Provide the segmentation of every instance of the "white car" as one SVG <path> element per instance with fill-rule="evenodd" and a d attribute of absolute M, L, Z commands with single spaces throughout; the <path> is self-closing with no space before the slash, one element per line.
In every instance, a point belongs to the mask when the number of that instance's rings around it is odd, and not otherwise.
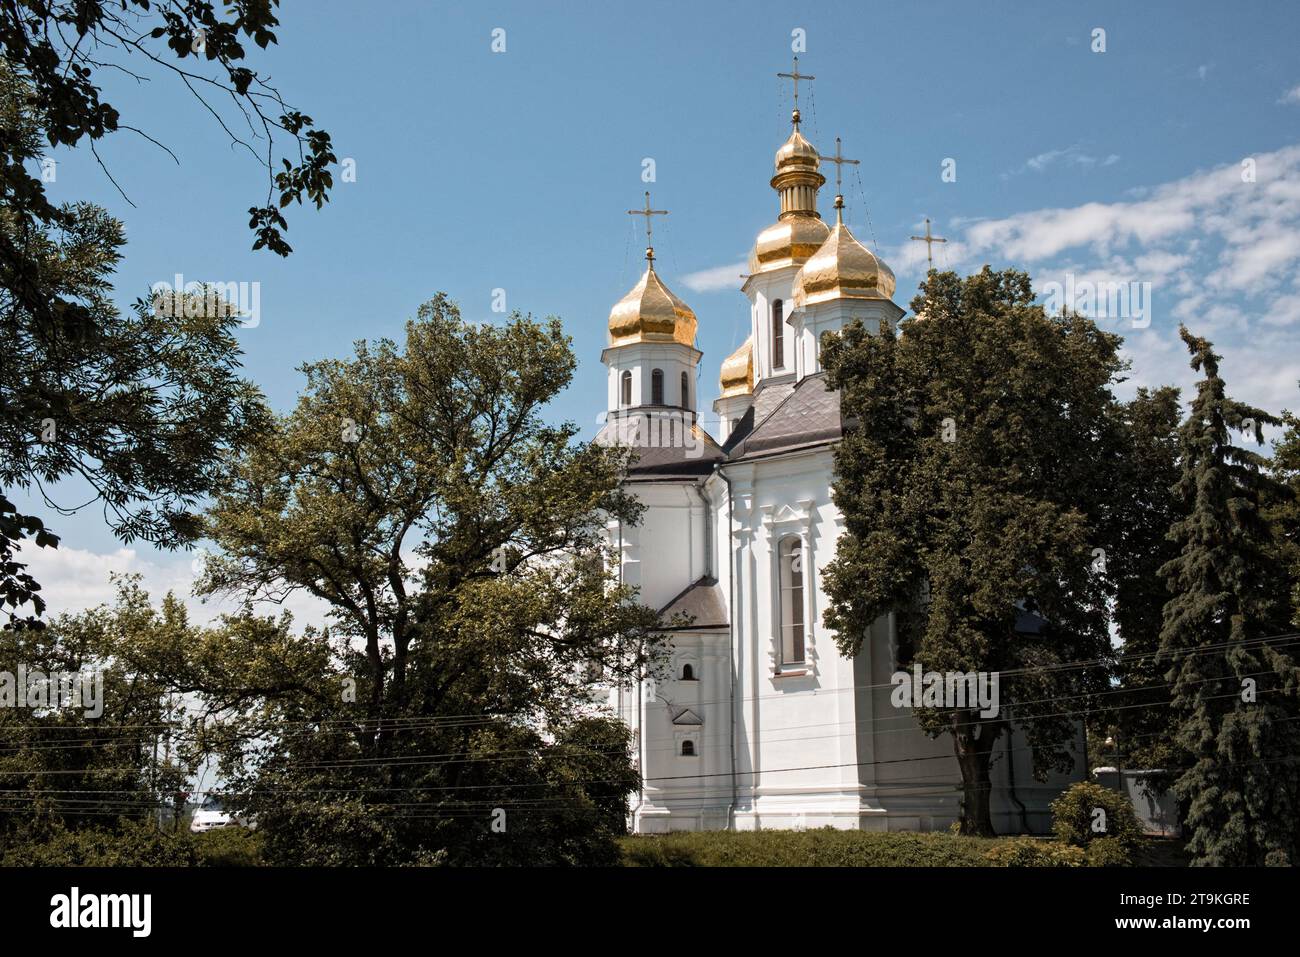
<path fill-rule="evenodd" d="M 238 823 L 230 814 L 226 812 L 219 798 L 209 795 L 194 813 L 191 820 L 190 829 L 192 833 L 200 833 L 215 829 L 234 826 Z"/>

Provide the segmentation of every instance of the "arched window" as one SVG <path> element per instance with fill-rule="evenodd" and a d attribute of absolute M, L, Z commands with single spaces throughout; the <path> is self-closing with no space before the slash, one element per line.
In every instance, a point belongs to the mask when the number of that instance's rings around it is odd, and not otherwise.
<path fill-rule="evenodd" d="M 655 405 L 664 405 L 664 376 L 662 370 L 656 369 L 652 371 L 652 390 L 651 403 Z"/>
<path fill-rule="evenodd" d="M 632 403 L 632 376 L 630 371 L 624 371 L 621 375 L 621 404 L 629 407 Z"/>
<path fill-rule="evenodd" d="M 784 318 L 783 301 L 778 299 L 772 303 L 772 369 L 779 369 L 784 368 Z"/>
<path fill-rule="evenodd" d="M 694 741 L 686 740 L 682 742 L 681 749 L 681 756 L 696 756 Z"/>
<path fill-rule="evenodd" d="M 689 408 L 689 391 L 688 376 L 686 372 L 682 372 L 680 377 L 681 383 L 681 404 L 683 408 Z"/>
<path fill-rule="evenodd" d="M 801 541 L 797 536 L 789 536 L 781 540 L 779 548 L 780 606 L 782 664 L 799 663 L 805 660 L 803 560 Z"/>
<path fill-rule="evenodd" d="M 683 664 L 681 680 L 686 681 L 692 681 L 696 679 L 693 672 L 693 666 L 689 663 Z"/>

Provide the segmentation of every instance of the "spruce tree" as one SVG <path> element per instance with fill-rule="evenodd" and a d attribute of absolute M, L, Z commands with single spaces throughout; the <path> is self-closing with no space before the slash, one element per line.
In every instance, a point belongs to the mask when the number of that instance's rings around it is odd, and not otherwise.
<path fill-rule="evenodd" d="M 1227 397 L 1212 344 L 1183 328 L 1179 331 L 1192 356 L 1191 367 L 1202 374 L 1190 414 L 1180 430 L 1181 477 L 1174 488 L 1185 514 L 1171 526 L 1170 536 L 1180 552 L 1159 570 L 1173 595 L 1165 606 L 1160 641 L 1161 660 L 1167 663 L 1177 741 L 1191 762 L 1175 782 L 1175 791 L 1187 806 L 1186 833 L 1194 864 L 1216 866 L 1295 863 L 1300 796 L 1300 727 L 1295 720 L 1297 683 L 1300 679 L 1292 644 L 1278 635 L 1286 631 L 1286 586 L 1261 509 L 1281 493 L 1262 456 L 1232 443 L 1231 433 L 1240 432 L 1262 444 L 1262 426 L 1280 421 L 1265 412 Z"/>

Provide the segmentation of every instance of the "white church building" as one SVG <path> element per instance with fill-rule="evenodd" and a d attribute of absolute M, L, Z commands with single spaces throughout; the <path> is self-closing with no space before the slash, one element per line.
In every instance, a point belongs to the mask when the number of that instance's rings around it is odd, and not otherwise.
<path fill-rule="evenodd" d="M 780 198 L 777 220 L 757 236 L 741 291 L 749 301 L 752 333 L 721 365 L 717 435 L 698 424 L 696 315 L 656 273 L 652 248 L 641 280 L 611 311 L 603 362 L 608 371 L 607 419 L 599 440 L 632 442 L 640 453 L 626 480 L 647 510 L 637 526 L 611 521 L 607 530 L 625 581 L 639 587 L 642 602 L 690 621 L 672 629 L 671 678 L 612 690 L 611 703 L 632 729 L 643 786 L 630 800 L 633 831 L 834 827 L 870 830 L 943 830 L 960 817 L 961 778 L 948 735 L 933 740 L 921 732 L 910 710 L 891 705 L 891 676 L 899 669 L 893 616 L 879 618 L 855 659 L 842 657 L 821 618 L 826 607 L 821 571 L 834 555 L 844 522 L 832 499 L 833 449 L 844 430 L 838 394 L 827 389 L 819 355 L 819 337 L 859 318 L 869 330 L 906 313 L 893 300 L 896 279 L 888 266 L 859 242 L 841 220 L 842 197 L 836 197 L 834 226 L 822 221 L 817 206 L 823 157 L 801 133 L 797 107 L 792 132 L 777 152 L 771 186 Z M 1035 782 L 1025 736 L 1002 736 L 993 768 L 993 823 L 998 832 L 1045 831 L 1049 825 L 1048 805 L 1066 781 Z"/>

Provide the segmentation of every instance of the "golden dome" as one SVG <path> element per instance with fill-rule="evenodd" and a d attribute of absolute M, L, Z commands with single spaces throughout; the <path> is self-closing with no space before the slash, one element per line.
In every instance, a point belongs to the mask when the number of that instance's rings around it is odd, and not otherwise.
<path fill-rule="evenodd" d="M 778 173 L 789 167 L 811 168 L 814 172 L 818 169 L 820 162 L 820 155 L 813 145 L 803 136 L 799 129 L 799 111 L 795 111 L 793 118 L 794 128 L 789 138 L 778 150 L 775 157 L 775 166 Z"/>
<path fill-rule="evenodd" d="M 796 274 L 793 284 L 793 301 L 796 308 L 836 299 L 890 299 L 896 287 L 896 279 L 891 269 L 857 240 L 843 223 L 839 212 L 842 208 L 842 197 L 836 197 L 837 221 L 825 242 L 803 265 Z"/>
<path fill-rule="evenodd" d="M 677 343 L 694 347 L 698 321 L 693 310 L 669 290 L 654 270 L 652 250 L 647 250 L 647 267 L 639 282 L 611 309 L 608 325 L 610 347 L 646 342 Z"/>
<path fill-rule="evenodd" d="M 720 376 L 721 398 L 752 394 L 753 389 L 753 342 L 752 335 L 722 363 Z"/>
<path fill-rule="evenodd" d="M 821 220 L 816 208 L 817 191 L 825 182 L 825 177 L 819 172 L 820 160 L 818 152 L 801 133 L 799 111 L 795 110 L 792 116 L 793 131 L 775 155 L 775 174 L 769 184 L 780 196 L 780 213 L 778 221 L 760 233 L 749 256 L 749 273 L 755 273 L 800 264 L 813 254 L 824 242 L 829 234 L 829 227 Z"/>
<path fill-rule="evenodd" d="M 749 272 L 754 273 L 791 265 L 799 265 L 810 257 L 824 244 L 831 230 L 819 217 L 799 216 L 780 220 L 762 231 L 757 238 L 749 256 Z"/>

